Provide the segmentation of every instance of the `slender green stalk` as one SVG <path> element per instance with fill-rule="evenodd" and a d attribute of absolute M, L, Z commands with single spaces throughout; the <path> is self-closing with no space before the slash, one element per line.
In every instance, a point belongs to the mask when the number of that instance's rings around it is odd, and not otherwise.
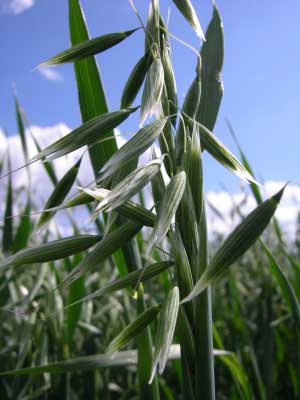
<path fill-rule="evenodd" d="M 215 400 L 215 394 L 214 362 L 213 353 L 212 320 L 211 293 L 210 285 L 196 300 L 196 312 L 195 341 L 196 353 L 195 376 L 195 398 L 201 400 Z M 200 238 L 199 274 L 199 276 L 207 269 L 208 263 L 208 250 L 207 227 L 205 207 L 203 207 L 202 215 L 199 228 Z"/>

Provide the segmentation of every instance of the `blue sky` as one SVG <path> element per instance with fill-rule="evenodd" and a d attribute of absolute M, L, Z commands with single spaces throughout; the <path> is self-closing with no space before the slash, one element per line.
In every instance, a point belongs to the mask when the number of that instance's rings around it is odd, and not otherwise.
<path fill-rule="evenodd" d="M 223 20 L 225 33 L 225 60 L 223 74 L 225 92 L 215 133 L 230 149 L 237 153 L 224 121 L 225 117 L 229 117 L 248 156 L 258 176 L 266 180 L 290 180 L 299 181 L 299 164 L 300 134 L 298 126 L 298 118 L 300 107 L 300 43 L 299 36 L 300 4 L 298 0 L 254 0 L 245 2 L 241 0 L 217 0 Z M 11 84 L 16 81 L 19 98 L 27 113 L 30 123 L 34 125 L 49 126 L 62 122 L 73 128 L 81 123 L 72 66 L 68 65 L 51 70 L 52 76 L 45 77 L 39 71 L 33 71 L 33 67 L 50 56 L 69 46 L 68 26 L 68 0 L 0 0 L 0 30 L 1 42 L 0 85 L 0 125 L 13 135 L 16 131 Z M 124 42 L 97 57 L 111 110 L 118 109 L 122 89 L 132 68 L 143 52 L 143 36 L 141 31 Z M 82 0 L 91 36 L 137 27 L 138 23 L 126 0 Z M 181 103 L 193 76 L 195 65 L 195 56 L 190 50 L 173 41 L 173 54 L 179 99 Z M 206 187 L 211 190 L 224 185 L 233 190 L 239 185 L 239 181 L 221 168 L 209 157 L 205 157 Z M 191 28 L 172 5 L 169 30 L 198 48 L 199 43 Z M 194 0 L 194 4 L 203 27 L 207 26 L 212 11 L 209 0 Z M 137 121 L 133 119 L 122 126 L 124 132 L 133 132 L 137 127 Z M 145 17 L 146 0 L 135 0 L 140 12 Z M 166 16 L 171 0 L 161 0 L 162 15 Z M 22 3 L 28 9 L 15 8 Z"/>

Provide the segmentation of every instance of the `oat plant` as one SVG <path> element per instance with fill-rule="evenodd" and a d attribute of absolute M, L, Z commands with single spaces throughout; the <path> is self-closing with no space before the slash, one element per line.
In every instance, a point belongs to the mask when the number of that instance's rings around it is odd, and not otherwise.
<path fill-rule="evenodd" d="M 181 381 L 181 394 L 173 392 L 172 398 L 212 400 L 216 397 L 214 358 L 218 357 L 234 378 L 240 399 L 251 399 L 247 379 L 238 379 L 236 373 L 243 378 L 244 370 L 238 359 L 224 349 L 216 333 L 214 343 L 211 292 L 217 292 L 220 278 L 236 272 L 229 268 L 256 242 L 271 220 L 281 199 L 283 190 L 258 205 L 219 246 L 211 256 L 207 235 L 206 202 L 203 190 L 203 174 L 202 153 L 206 151 L 222 166 L 255 188 L 256 182 L 250 171 L 218 138 L 214 130 L 223 93 L 222 72 L 224 45 L 222 20 L 216 5 L 212 3 L 212 17 L 205 33 L 202 29 L 198 4 L 189 0 L 172 0 L 187 28 L 193 30 L 200 43 L 194 53 L 195 72 L 183 103 L 178 102 L 175 77 L 171 53 L 171 42 L 176 36 L 169 32 L 159 7 L 159 0 L 143 2 L 142 7 L 148 7 L 148 20 L 143 21 L 133 0 L 128 5 L 136 15 L 137 26 L 122 32 L 111 33 L 90 39 L 79 0 L 69 0 L 69 19 L 71 47 L 41 63 L 40 67 L 73 62 L 77 86 L 82 124 L 67 135 L 43 149 L 37 144 L 37 155 L 26 161 L 29 165 L 40 160 L 53 184 L 53 190 L 36 223 L 26 235 L 30 240 L 38 231 L 40 239 L 27 245 L 27 240 L 19 247 L 12 246 L 13 236 L 11 222 L 6 223 L 3 233 L 3 249 L 5 256 L 1 262 L 1 285 L 11 289 L 22 268 L 38 272 L 43 289 L 40 295 L 27 296 L 27 305 L 17 295 L 11 307 L 18 305 L 26 308 L 28 318 L 43 320 L 36 342 L 30 346 L 33 356 L 32 363 L 26 363 L 27 355 L 8 371 L 0 373 L 9 393 L 14 393 L 8 382 L 8 375 L 13 375 L 16 383 L 22 382 L 24 396 L 40 396 L 52 387 L 67 388 L 61 398 L 78 398 L 72 373 L 94 370 L 94 386 L 102 389 L 93 398 L 105 398 L 115 366 L 120 369 L 137 364 L 138 394 L 129 393 L 127 398 L 157 399 L 165 398 L 167 391 L 163 378 L 168 371 L 168 362 L 177 358 L 176 388 Z M 94 56 L 99 53 L 130 40 L 133 35 L 145 35 L 145 45 L 128 79 L 120 96 L 120 110 L 108 110 L 102 81 Z M 102 353 L 80 357 L 76 352 L 75 336 L 79 329 L 98 330 L 89 320 L 82 321 L 94 306 L 99 314 L 112 293 L 124 292 L 123 316 L 119 316 L 117 331 L 110 332 L 100 345 Z M 63 238 L 47 236 L 47 227 L 60 210 L 70 210 L 78 206 L 90 213 L 95 233 L 87 234 L 73 220 L 73 236 Z M 87 149 L 94 173 L 94 181 L 77 183 L 77 175 L 81 165 L 81 159 L 58 181 L 54 172 L 55 160 L 79 149 Z M 118 149 L 114 129 L 135 113 L 138 117 L 136 133 Z M 64 337 L 53 358 L 48 347 L 48 338 L 55 333 Z M 148 281 L 159 277 L 155 292 L 147 293 Z M 11 191 L 8 185 L 6 217 L 11 215 Z M 141 164 L 141 157 L 149 148 L 153 158 L 147 163 Z M 267 248 L 263 247 L 276 273 L 281 274 Z M 19 113 L 20 124 L 27 123 L 24 115 Z M 63 374 L 64 380 L 56 381 L 55 373 Z M 76 184 L 78 188 L 74 196 L 68 193 Z M 145 206 L 151 199 L 154 205 L 150 210 Z M 27 319 L 28 335 L 34 334 Z M 46 284 L 45 279 L 51 271 L 52 279 Z M 110 321 L 106 319 L 104 325 L 109 330 Z M 294 313 L 298 315 L 297 305 L 293 303 Z M 135 100 L 140 92 L 141 105 Z M 115 303 L 108 303 L 112 313 Z M 29 376 L 21 382 L 19 375 Z M 21 228 L 26 231 L 26 219 Z M 41 380 L 34 380 L 37 375 L 41 375 Z M 38 348 L 43 349 L 34 357 Z M 29 215 L 28 207 L 23 214 Z"/>

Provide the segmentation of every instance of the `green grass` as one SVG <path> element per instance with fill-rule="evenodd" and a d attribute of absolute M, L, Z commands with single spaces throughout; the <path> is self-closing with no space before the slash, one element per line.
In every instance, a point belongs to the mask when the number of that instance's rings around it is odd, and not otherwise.
<path fill-rule="evenodd" d="M 101 78 L 94 55 L 130 38 L 133 31 L 112 33 L 90 40 L 79 0 L 69 0 L 71 48 L 48 59 L 47 63 L 73 62 L 83 125 L 44 149 L 34 140 L 38 155 L 28 160 L 27 121 L 15 95 L 16 117 L 25 160 L 30 164 L 41 160 L 53 189 L 39 217 L 29 214 L 39 209 L 35 192 L 30 187 L 30 166 L 28 170 L 28 184 L 16 192 L 8 154 L 1 163 L 8 174 L 2 226 L 2 251 L 0 265 L 0 360 L 0 397 L 4 399 L 155 399 L 236 400 L 298 398 L 300 393 L 299 336 L 300 317 L 299 298 L 300 263 L 298 247 L 285 242 L 278 222 L 273 218 L 285 188 L 264 201 L 245 152 L 239 147 L 241 161 L 221 143 L 213 131 L 224 89 L 220 78 L 223 64 L 224 41 L 221 17 L 215 4 L 202 46 L 203 32 L 194 6 L 190 0 L 173 1 L 198 38 L 200 51 L 195 54 L 195 72 L 183 104 L 178 104 L 168 31 L 159 11 L 159 0 L 150 0 L 148 19 L 134 35 L 145 35 L 145 47 L 120 96 L 121 109 L 111 112 L 107 106 Z M 209 222 L 206 218 L 207 203 L 203 192 L 202 151 L 207 151 L 216 161 L 248 183 L 258 206 L 246 217 L 233 205 L 241 221 L 231 234 L 210 242 L 207 237 Z M 95 179 L 86 189 L 87 182 L 80 183 L 81 188 L 72 196 L 70 192 L 77 182 L 81 159 L 59 180 L 55 170 L 55 159 L 87 147 Z M 118 150 L 113 130 L 139 109 L 142 125 L 124 146 Z M 56 222 L 59 210 L 68 209 L 65 218 L 73 234 L 62 238 L 58 230 L 49 229 L 49 221 Z M 90 226 L 94 233 L 89 235 L 71 213 L 76 206 L 93 217 Z M 139 157 L 152 146 L 153 161 L 137 167 Z M 9 218 L 19 206 L 19 198 L 25 199 L 18 218 Z M 150 210 L 145 207 L 145 196 L 151 197 L 155 206 Z M 134 104 L 138 91 L 142 91 L 142 105 Z M 138 26 L 142 21 L 131 0 Z M 162 157 L 155 156 L 154 143 L 159 146 Z"/>

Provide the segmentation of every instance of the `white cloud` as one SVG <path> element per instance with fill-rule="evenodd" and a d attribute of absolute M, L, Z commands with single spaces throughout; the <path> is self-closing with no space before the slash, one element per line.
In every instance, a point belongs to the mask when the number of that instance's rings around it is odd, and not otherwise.
<path fill-rule="evenodd" d="M 34 5 L 35 0 L 1 0 L 1 11 L 4 13 L 16 15 L 21 13 L 30 8 Z"/>
<path fill-rule="evenodd" d="M 52 68 L 47 67 L 43 67 L 38 69 L 39 73 L 45 78 L 52 81 L 63 81 L 63 77 L 62 74 Z"/>

